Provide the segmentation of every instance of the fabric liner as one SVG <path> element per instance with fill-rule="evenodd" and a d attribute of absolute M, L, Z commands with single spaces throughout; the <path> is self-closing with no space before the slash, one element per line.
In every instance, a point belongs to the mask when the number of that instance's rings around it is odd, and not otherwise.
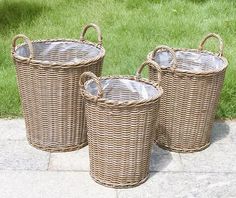
<path fill-rule="evenodd" d="M 158 96 L 161 92 L 153 86 L 145 83 L 127 79 L 101 79 L 100 82 L 104 93 L 103 98 L 104 98 L 108 100 L 125 101 L 134 100 L 151 99 L 150 98 Z M 94 81 L 90 80 L 85 83 L 85 90 L 89 92 L 92 95 L 96 96 L 98 90 L 97 85 Z"/>
<path fill-rule="evenodd" d="M 100 49 L 92 45 L 86 44 L 88 43 L 83 43 L 68 41 L 64 42 L 58 41 L 53 42 L 47 41 L 49 42 L 33 42 L 32 44 L 33 46 L 34 60 L 45 61 L 62 62 L 60 63 L 73 62 L 78 62 L 84 60 L 90 59 L 95 57 L 100 54 Z M 24 44 L 16 49 L 16 54 L 19 56 L 25 57 L 29 57 L 29 49 L 27 44 Z"/>
<path fill-rule="evenodd" d="M 224 61 L 219 57 L 214 55 L 203 52 L 199 52 L 181 51 L 176 51 L 177 65 L 176 70 L 192 72 L 202 72 L 223 69 L 225 65 Z M 161 67 L 162 68 L 166 68 L 171 67 L 171 65 L 172 57 L 170 53 L 166 51 L 162 51 L 164 52 L 159 52 L 155 55 L 155 59 L 154 59 Z"/>

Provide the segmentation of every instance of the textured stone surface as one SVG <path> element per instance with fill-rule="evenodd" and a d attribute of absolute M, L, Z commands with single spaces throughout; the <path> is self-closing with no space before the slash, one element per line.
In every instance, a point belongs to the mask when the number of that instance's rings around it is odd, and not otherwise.
<path fill-rule="evenodd" d="M 203 151 L 190 154 L 180 154 L 184 168 L 184 171 L 189 172 L 235 172 L 236 174 L 236 144 L 229 144 L 223 143 L 219 144 L 215 143 L 209 147 Z"/>
<path fill-rule="evenodd" d="M 236 126 L 235 122 L 229 121 L 222 121 L 214 123 L 214 125 L 212 131 L 212 143 L 232 143 L 232 142 L 236 143 Z"/>
<path fill-rule="evenodd" d="M 24 140 L 26 139 L 26 135 L 25 124 L 23 119 L 19 119 L 9 120 L 0 119 L 0 140 Z"/>
<path fill-rule="evenodd" d="M 68 170 L 85 171 L 89 171 L 89 160 L 88 147 L 86 147 L 78 151 L 63 153 L 53 153 L 51 154 L 49 166 L 49 170 Z M 183 170 L 183 166 L 181 164 L 180 158 L 179 154 L 173 153 L 171 153 L 160 148 L 154 145 L 153 145 L 151 161 L 150 167 L 150 171 L 179 171 Z"/>
<path fill-rule="evenodd" d="M 164 150 L 160 148 L 155 145 L 153 145 L 152 154 L 151 158 L 150 171 L 182 171 L 183 169 L 183 167 L 181 163 L 180 156 L 178 153 L 172 153 Z"/>
<path fill-rule="evenodd" d="M 89 171 L 89 159 L 88 146 L 86 147 L 81 149 L 77 151 L 62 153 L 52 153 L 50 159 L 49 170 L 75 170 L 80 171 L 78 170 L 85 171 Z"/>
<path fill-rule="evenodd" d="M 111 198 L 115 198 L 116 194 L 114 189 L 104 187 L 96 183 L 90 178 L 89 173 L 81 172 L 70 172 L 40 171 L 0 171 L 0 197 L 3 198 L 105 198 L 103 197 Z"/>
<path fill-rule="evenodd" d="M 30 146 L 26 140 L 26 134 L 23 119 L 11 120 L 0 120 L 0 198 L 43 198 L 47 197 L 60 198 L 88 198 L 92 197 L 115 198 L 132 198 L 175 197 L 183 198 L 194 197 L 198 198 L 215 197 L 232 198 L 236 196 L 236 122 L 230 121 L 215 123 L 212 132 L 212 145 L 205 150 L 197 153 L 181 154 L 170 152 L 162 149 L 156 146 L 153 147 L 150 168 L 152 172 L 148 181 L 139 187 L 123 190 L 116 190 L 104 187 L 95 183 L 89 175 L 89 160 L 88 147 L 72 152 L 50 154 L 46 152 L 38 150 Z"/>
<path fill-rule="evenodd" d="M 4 169 L 7 170 L 47 170 L 49 161 L 49 153 L 38 150 L 30 146 L 27 141 L 0 141 L 0 170 Z"/>
<path fill-rule="evenodd" d="M 156 197 L 161 198 L 209 198 L 214 198 L 218 197 L 223 198 L 231 198 L 236 197 L 236 174 L 216 173 L 167 173 L 159 172 L 151 176 L 147 182 L 142 185 L 135 188 L 118 190 L 118 198 L 152 198 Z"/>

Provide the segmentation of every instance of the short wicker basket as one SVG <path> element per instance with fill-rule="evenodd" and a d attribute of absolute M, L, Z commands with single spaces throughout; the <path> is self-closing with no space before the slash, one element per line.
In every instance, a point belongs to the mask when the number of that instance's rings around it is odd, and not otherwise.
<path fill-rule="evenodd" d="M 105 50 L 102 46 L 102 38 L 100 28 L 94 24 L 89 24 L 82 31 L 80 40 L 71 40 L 67 39 L 53 40 L 30 41 L 25 35 L 18 35 L 13 39 L 12 54 L 13 59 L 16 66 L 17 79 L 23 107 L 23 112 L 26 124 L 28 142 L 33 146 L 39 149 L 51 152 L 62 152 L 75 150 L 87 145 L 87 140 L 86 127 L 84 117 L 84 107 L 82 98 L 79 89 L 79 79 L 81 74 L 86 71 L 91 71 L 100 76 L 102 68 L 103 59 L 105 54 Z M 84 35 L 89 27 L 95 28 L 98 33 L 98 44 L 84 40 Z M 23 44 L 16 46 L 16 42 L 20 37 L 26 41 Z"/>
<path fill-rule="evenodd" d="M 118 76 L 98 78 L 90 72 L 82 74 L 80 82 L 81 90 L 85 100 L 85 108 L 88 130 L 88 137 L 90 161 L 90 174 L 95 181 L 103 185 L 115 188 L 125 188 L 139 185 L 147 180 L 149 173 L 149 169 L 151 149 L 154 139 L 155 128 L 160 96 L 162 95 L 162 89 L 159 85 L 159 81 L 156 83 L 140 78 L 140 74 L 144 66 L 148 65 L 156 69 L 154 61 L 142 64 L 137 73 L 137 77 L 131 76 Z M 129 91 L 123 87 L 123 83 L 117 82 L 117 80 L 132 82 L 150 86 L 150 88 L 155 90 L 158 93 L 147 99 L 139 98 L 136 92 Z M 86 86 L 90 83 L 94 83 L 98 88 L 97 94 L 93 95 L 87 91 Z M 114 82 L 111 87 L 106 87 L 106 80 Z M 92 80 L 86 81 L 87 78 L 92 78 Z"/>
<path fill-rule="evenodd" d="M 158 119 L 156 142 L 162 148 L 177 152 L 193 152 L 202 150 L 210 145 L 210 141 L 211 131 L 220 94 L 224 79 L 226 68 L 228 64 L 227 60 L 223 56 L 223 44 L 222 40 L 218 35 L 211 33 L 203 39 L 198 49 L 174 49 L 164 46 L 158 47 L 148 55 L 148 60 L 153 60 L 160 65 L 162 72 L 162 85 L 164 92 L 160 105 L 160 109 Z M 220 46 L 220 51 L 217 55 L 203 49 L 205 42 L 212 37 L 218 39 Z M 150 67 L 149 74 L 151 80 L 157 80 L 157 72 Z"/>

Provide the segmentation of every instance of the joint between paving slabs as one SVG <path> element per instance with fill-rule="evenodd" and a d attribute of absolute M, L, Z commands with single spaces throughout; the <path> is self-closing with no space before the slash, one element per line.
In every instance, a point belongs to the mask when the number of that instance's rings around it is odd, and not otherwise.
<path fill-rule="evenodd" d="M 51 157 L 51 153 L 49 153 L 48 165 L 47 166 L 47 171 L 49 171 L 50 161 Z"/>
<path fill-rule="evenodd" d="M 181 165 L 184 171 L 184 165 L 182 159 L 182 157 L 180 153 L 178 153 Z"/>
<path fill-rule="evenodd" d="M 115 188 L 115 194 L 116 194 L 115 198 L 118 198 L 119 197 L 118 192 L 117 188 L 116 190 Z"/>

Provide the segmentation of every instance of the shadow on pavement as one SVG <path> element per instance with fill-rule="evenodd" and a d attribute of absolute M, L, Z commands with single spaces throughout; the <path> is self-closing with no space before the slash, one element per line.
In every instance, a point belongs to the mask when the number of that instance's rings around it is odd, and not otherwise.
<path fill-rule="evenodd" d="M 226 122 L 222 121 L 223 122 L 215 122 L 212 130 L 211 141 L 213 143 L 217 142 L 225 138 L 229 135 L 230 128 L 228 124 Z"/>
<path fill-rule="evenodd" d="M 150 174 L 150 177 L 154 175 L 156 171 L 157 172 L 162 171 L 172 160 L 173 159 L 171 153 L 168 151 L 162 149 L 157 146 L 158 145 L 153 144 L 153 146 L 151 158 L 150 168 L 149 168 L 151 173 L 152 171 L 153 173 L 154 174 Z"/>

